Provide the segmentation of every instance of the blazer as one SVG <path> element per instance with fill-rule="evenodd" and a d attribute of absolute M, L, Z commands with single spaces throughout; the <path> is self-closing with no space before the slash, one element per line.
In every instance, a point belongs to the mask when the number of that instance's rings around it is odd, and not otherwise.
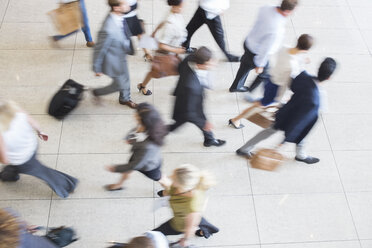
<path fill-rule="evenodd" d="M 201 84 L 196 74 L 190 67 L 188 63 L 193 55 L 188 55 L 180 64 L 178 69 L 179 71 L 179 79 L 175 90 L 173 95 L 176 97 L 173 115 L 173 119 L 177 121 L 182 121 L 191 122 L 200 127 L 204 127 L 206 122 L 206 117 L 204 113 L 203 107 L 204 97 L 204 88 Z"/>
<path fill-rule="evenodd" d="M 93 63 L 93 71 L 97 73 L 103 73 L 111 77 L 116 77 L 124 74 L 128 74 L 126 54 L 134 55 L 134 50 L 130 39 L 131 35 L 128 28 L 126 33 L 116 24 L 114 18 L 109 14 L 106 18 L 98 34 L 98 38 L 94 48 Z"/>
<path fill-rule="evenodd" d="M 320 105 L 319 91 L 314 78 L 305 71 L 304 71 L 296 77 L 292 82 L 291 89 L 294 93 L 289 101 L 277 112 L 274 128 L 285 132 L 285 141 L 298 144 L 303 140 L 310 131 L 316 122 L 318 118 L 319 107 Z"/>
<path fill-rule="evenodd" d="M 134 170 L 141 171 L 150 171 L 156 169 L 160 167 L 162 163 L 161 151 L 159 146 L 148 139 L 141 142 L 134 142 L 132 148 L 132 155 L 128 163 L 121 165 L 115 166 L 115 172 L 119 172 L 121 173 L 130 171 Z"/>

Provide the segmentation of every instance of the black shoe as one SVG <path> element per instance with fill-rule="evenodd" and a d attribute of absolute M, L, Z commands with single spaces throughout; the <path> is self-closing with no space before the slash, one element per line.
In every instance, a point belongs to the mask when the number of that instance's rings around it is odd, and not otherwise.
<path fill-rule="evenodd" d="M 163 197 L 164 195 L 164 190 L 161 190 L 157 192 L 157 194 L 159 197 Z"/>
<path fill-rule="evenodd" d="M 321 160 L 320 159 L 313 157 L 309 156 L 304 159 L 301 159 L 297 157 L 295 157 L 295 160 L 309 164 L 312 164 L 317 163 Z"/>
<path fill-rule="evenodd" d="M 232 92 L 248 92 L 249 90 L 249 88 L 245 86 L 240 87 L 242 88 L 230 88 L 229 91 Z"/>
<path fill-rule="evenodd" d="M 239 126 L 235 125 L 235 123 L 231 120 L 233 119 L 229 119 L 228 124 L 230 126 L 234 127 L 236 129 L 240 129 L 246 127 L 242 124 L 239 124 Z"/>
<path fill-rule="evenodd" d="M 246 157 L 244 158 L 251 159 L 253 155 L 251 152 L 244 152 L 239 149 L 237 151 L 236 149 L 236 154 L 239 156 Z"/>
<path fill-rule="evenodd" d="M 213 140 L 204 141 L 204 146 L 207 147 L 214 146 L 218 146 L 216 147 L 224 145 L 226 142 L 225 140 L 215 139 Z"/>
<path fill-rule="evenodd" d="M 186 53 L 188 54 L 192 54 L 196 52 L 197 50 L 197 48 L 189 47 L 190 48 L 186 48 Z"/>
<path fill-rule="evenodd" d="M 231 62 L 239 62 L 240 61 L 240 57 L 239 56 L 231 55 L 233 54 L 228 54 L 227 57 L 228 61 Z"/>

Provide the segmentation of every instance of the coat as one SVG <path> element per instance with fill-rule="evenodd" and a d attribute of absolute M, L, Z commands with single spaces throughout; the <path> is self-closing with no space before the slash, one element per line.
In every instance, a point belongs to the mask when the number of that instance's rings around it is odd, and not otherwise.
<path fill-rule="evenodd" d="M 128 28 L 126 29 L 126 33 L 117 25 L 113 16 L 110 13 L 106 18 L 98 34 L 98 38 L 94 48 L 93 61 L 93 71 L 97 73 L 103 73 L 110 77 L 117 77 L 125 74 L 129 74 L 127 63 L 126 54 L 134 54 L 134 50 L 130 38 L 131 34 Z"/>
<path fill-rule="evenodd" d="M 190 67 L 188 63 L 192 55 L 190 55 L 183 60 L 180 64 L 178 69 L 180 74 L 178 82 L 175 90 L 173 95 L 177 97 L 176 98 L 173 115 L 173 119 L 176 121 L 182 121 L 189 122 L 193 123 L 199 127 L 204 128 L 206 121 L 206 117 L 204 113 L 204 109 L 203 105 L 204 99 L 204 88 L 201 84 L 196 74 Z"/>
<path fill-rule="evenodd" d="M 316 122 L 318 118 L 319 107 L 320 105 L 319 91 L 313 76 L 309 75 L 306 71 L 304 71 L 296 77 L 292 82 L 291 89 L 294 93 L 291 98 L 277 113 L 274 125 L 274 129 L 285 131 L 285 141 L 298 144 L 303 140 L 310 131 Z"/>

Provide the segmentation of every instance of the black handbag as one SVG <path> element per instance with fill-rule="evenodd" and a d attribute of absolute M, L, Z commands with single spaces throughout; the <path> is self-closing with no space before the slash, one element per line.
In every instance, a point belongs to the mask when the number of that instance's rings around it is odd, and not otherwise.
<path fill-rule="evenodd" d="M 62 227 L 54 228 L 50 229 L 46 235 L 45 237 L 59 247 L 64 247 L 78 240 L 78 239 L 75 232 L 72 228 L 61 226 Z"/>

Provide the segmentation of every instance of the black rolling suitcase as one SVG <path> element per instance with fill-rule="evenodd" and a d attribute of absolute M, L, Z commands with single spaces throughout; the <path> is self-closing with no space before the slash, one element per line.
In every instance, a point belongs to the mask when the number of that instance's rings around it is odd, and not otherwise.
<path fill-rule="evenodd" d="M 84 89 L 84 86 L 78 83 L 71 79 L 68 79 L 64 84 L 54 96 L 51 100 L 49 105 L 48 114 L 60 120 L 70 113 L 74 108 L 76 108 L 79 102 L 82 98 Z"/>

